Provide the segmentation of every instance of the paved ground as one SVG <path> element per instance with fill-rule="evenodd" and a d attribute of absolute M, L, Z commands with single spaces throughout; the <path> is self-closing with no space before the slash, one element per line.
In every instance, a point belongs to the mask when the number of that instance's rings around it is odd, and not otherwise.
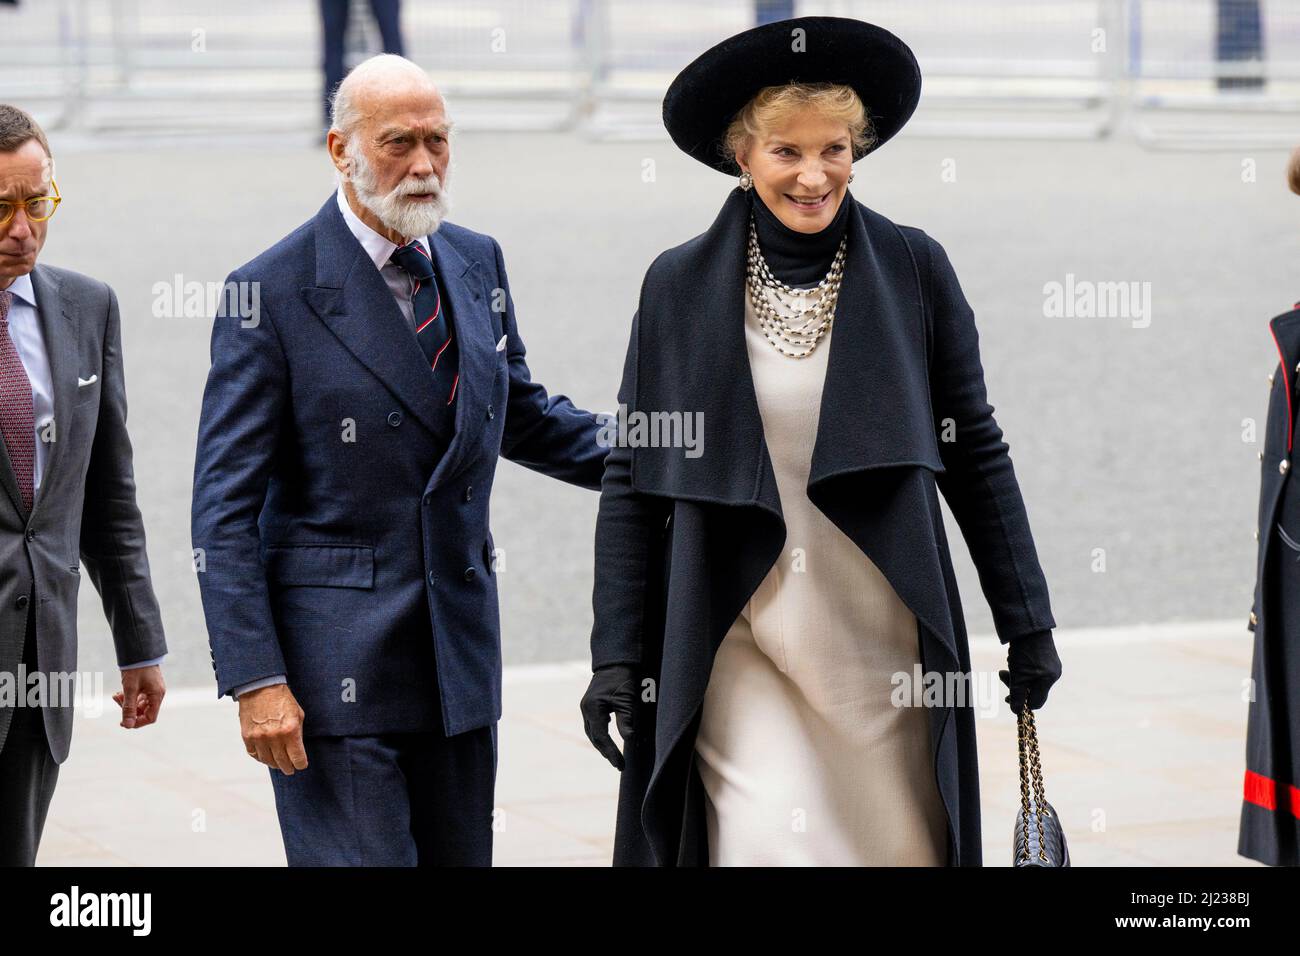
<path fill-rule="evenodd" d="M 1240 693 L 1250 662 L 1250 635 L 1235 622 L 1061 632 L 1057 639 L 1067 676 L 1037 716 L 1048 797 L 1061 813 L 1075 865 L 1255 865 L 1235 854 L 1243 767 L 1245 710 Z M 233 706 L 200 690 L 172 692 L 159 724 L 136 733 L 124 731 L 107 715 L 97 720 L 78 715 L 71 758 L 62 771 L 40 857 L 41 865 L 284 865 L 267 770 L 243 755 Z M 497 865 L 607 865 L 610 860 L 618 775 L 590 746 L 582 732 L 577 706 L 588 673 L 582 662 L 508 668 L 504 717 L 499 732 Z M 977 721 L 986 864 L 1006 866 L 1018 793 L 1014 720 L 1001 703 L 995 715 Z M 973 667 L 989 681 L 1005 656 L 991 637 L 973 640 Z"/>

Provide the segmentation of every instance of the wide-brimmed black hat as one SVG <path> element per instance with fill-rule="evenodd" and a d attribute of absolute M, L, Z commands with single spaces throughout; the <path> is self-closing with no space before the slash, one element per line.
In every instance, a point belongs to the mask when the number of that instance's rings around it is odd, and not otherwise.
<path fill-rule="evenodd" d="M 854 161 L 888 141 L 909 120 L 920 98 L 921 70 L 910 48 L 895 35 L 878 26 L 855 19 L 832 17 L 804 17 L 769 23 L 730 37 L 705 52 L 681 71 L 669 87 L 663 102 L 663 121 L 672 139 L 687 154 L 715 169 L 732 175 L 738 171 L 733 157 L 722 155 L 722 138 L 732 119 L 762 88 L 792 82 L 831 82 L 851 86 L 865 105 L 877 137 L 871 148 L 854 151 Z"/>

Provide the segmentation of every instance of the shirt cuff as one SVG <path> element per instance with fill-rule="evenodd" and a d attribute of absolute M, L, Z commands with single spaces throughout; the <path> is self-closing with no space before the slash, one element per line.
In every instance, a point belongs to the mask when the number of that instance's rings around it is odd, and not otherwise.
<path fill-rule="evenodd" d="M 149 660 L 130 664 L 120 665 L 118 670 L 123 670 L 138 669 L 151 666 L 155 666 L 161 664 L 164 659 L 165 655 Z"/>
<path fill-rule="evenodd" d="M 232 688 L 230 692 L 232 698 L 237 699 L 241 694 L 276 684 L 287 683 L 287 677 L 282 674 L 260 679 Z"/>

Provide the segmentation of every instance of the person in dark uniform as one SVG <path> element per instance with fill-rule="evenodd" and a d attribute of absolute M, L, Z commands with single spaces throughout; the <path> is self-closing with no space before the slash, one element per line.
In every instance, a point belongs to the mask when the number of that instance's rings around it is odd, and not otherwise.
<path fill-rule="evenodd" d="M 1261 461 L 1261 480 L 1255 596 L 1248 627 L 1255 634 L 1247 738 L 1247 749 L 1238 850 L 1239 854 L 1270 865 L 1300 865 L 1300 749 L 1300 563 L 1300 488 L 1291 482 L 1297 413 L 1297 378 L 1300 374 L 1300 301 L 1292 309 L 1271 319 L 1269 325 L 1281 361 L 1269 378 L 1271 389 Z M 1291 190 L 1300 195 L 1300 152 L 1298 148 L 1292 155 L 1287 171 Z"/>

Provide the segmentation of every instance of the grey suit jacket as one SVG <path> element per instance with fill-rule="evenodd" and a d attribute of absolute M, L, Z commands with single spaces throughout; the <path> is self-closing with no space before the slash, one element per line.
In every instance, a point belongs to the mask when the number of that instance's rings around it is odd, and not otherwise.
<path fill-rule="evenodd" d="M 38 264 L 31 276 L 54 386 L 54 426 L 41 484 L 30 513 L 25 509 L 9 457 L 0 440 L 0 671 L 16 674 L 23 650 L 29 595 L 35 596 L 37 663 L 42 671 L 74 674 L 77 664 L 76 622 L 81 560 L 100 595 L 112 631 L 119 665 L 161 657 L 166 651 L 158 604 L 151 585 L 141 513 L 136 505 L 131 446 L 126 429 L 126 404 L 118 306 L 114 293 L 104 283 L 68 270 Z M 45 726 L 54 758 L 61 763 L 67 758 L 72 730 L 72 707 L 44 707 Z M 13 708 L 0 707 L 0 747 L 8 734 Z M 88 380 L 97 375 L 95 383 L 79 388 L 77 379 Z"/>

